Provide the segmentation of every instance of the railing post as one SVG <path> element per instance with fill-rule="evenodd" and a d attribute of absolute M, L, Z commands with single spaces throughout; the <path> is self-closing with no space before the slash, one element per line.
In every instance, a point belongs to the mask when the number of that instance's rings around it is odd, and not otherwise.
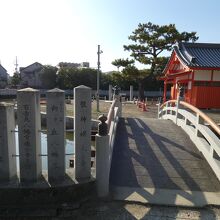
<path fill-rule="evenodd" d="M 161 104 L 159 99 L 158 106 L 158 120 L 160 117 L 160 108 Z"/>
<path fill-rule="evenodd" d="M 15 127 L 14 108 L 13 104 L 4 103 L 0 103 L 0 181 L 9 181 L 15 177 L 16 179 L 17 175 L 16 158 L 11 156 L 16 154 L 15 133 L 14 134 Z"/>
<path fill-rule="evenodd" d="M 20 181 L 26 183 L 31 182 L 35 182 L 41 177 L 42 171 L 42 164 L 40 155 L 41 153 L 41 141 L 40 132 L 41 128 L 40 113 L 40 95 L 39 91 L 31 88 L 25 88 L 27 89 L 18 90 L 17 94 L 18 106 L 17 112 L 18 120 L 19 151 L 20 157 L 19 156 L 20 162 Z"/>
<path fill-rule="evenodd" d="M 114 97 L 116 100 L 115 108 L 116 107 L 120 108 L 119 109 L 119 117 L 122 117 L 122 104 L 120 99 L 120 95 L 114 95 Z"/>
<path fill-rule="evenodd" d="M 75 178 L 80 180 L 81 179 L 89 179 L 91 176 L 91 88 L 81 85 L 82 86 L 75 87 L 74 90 L 74 134 L 75 156 L 74 165 L 75 169 Z"/>
<path fill-rule="evenodd" d="M 47 92 L 47 132 L 48 154 L 48 176 L 49 182 L 56 181 L 61 181 L 64 179 L 65 173 L 65 95 L 64 91 L 63 91 L 59 89 L 52 89 Z"/>
<path fill-rule="evenodd" d="M 198 127 L 199 124 L 203 124 L 204 120 L 202 119 L 198 113 L 196 115 L 196 125 L 195 130 L 197 138 L 198 137 L 202 137 L 202 135 L 199 130 Z"/>
<path fill-rule="evenodd" d="M 165 114 L 168 114 L 168 109 L 169 103 L 167 102 L 165 106 L 166 106 L 166 109 Z"/>
<path fill-rule="evenodd" d="M 178 96 L 176 103 L 176 109 L 175 120 L 175 124 L 177 124 L 178 118 L 178 113 L 180 105 L 180 96 Z"/>
<path fill-rule="evenodd" d="M 110 159 L 109 139 L 108 131 L 108 127 L 106 123 L 107 117 L 103 115 L 98 119 L 102 122 L 99 123 L 98 130 L 98 134 L 96 134 L 96 179 L 97 189 L 97 193 L 99 197 L 103 197 L 108 196 L 109 192 L 109 178 L 110 162 L 109 157 Z"/>

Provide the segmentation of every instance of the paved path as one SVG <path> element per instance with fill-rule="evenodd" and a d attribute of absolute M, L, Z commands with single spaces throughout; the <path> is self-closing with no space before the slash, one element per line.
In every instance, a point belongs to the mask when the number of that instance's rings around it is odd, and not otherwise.
<path fill-rule="evenodd" d="M 202 206 L 206 204 L 220 204 L 220 184 L 209 166 L 195 146 L 181 128 L 170 121 L 166 120 L 161 120 L 149 118 L 121 118 L 118 126 L 116 138 L 116 144 L 114 148 L 110 178 L 110 183 L 114 198 L 121 200 L 130 200 L 160 204 L 195 206 Z"/>

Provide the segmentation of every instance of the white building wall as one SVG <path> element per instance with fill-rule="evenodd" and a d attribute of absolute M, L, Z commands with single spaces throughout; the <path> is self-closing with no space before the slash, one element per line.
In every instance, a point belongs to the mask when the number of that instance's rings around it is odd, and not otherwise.
<path fill-rule="evenodd" d="M 212 71 L 210 70 L 195 70 L 194 73 L 194 80 L 197 81 L 210 81 L 211 79 Z"/>
<path fill-rule="evenodd" d="M 220 70 L 214 70 L 213 75 L 213 81 L 220 81 Z"/>

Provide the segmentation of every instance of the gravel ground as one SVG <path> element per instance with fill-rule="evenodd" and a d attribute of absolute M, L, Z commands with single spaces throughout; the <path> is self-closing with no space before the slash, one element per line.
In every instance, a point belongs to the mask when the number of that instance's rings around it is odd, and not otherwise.
<path fill-rule="evenodd" d="M 69 220 L 133 220 L 137 219 L 144 220 L 171 220 L 175 219 L 180 220 L 220 220 L 220 209 L 216 207 L 194 208 L 175 207 L 161 206 L 147 205 L 135 203 L 130 203 L 115 201 L 99 201 L 91 200 L 79 205 L 70 205 L 66 206 L 64 203 L 63 207 L 55 210 L 53 209 L 47 208 L 39 210 L 25 209 L 21 212 L 16 212 L 11 213 L 9 212 L 3 217 L 0 211 L 0 219 L 21 220 L 31 219 L 46 220 L 62 220 L 60 219 Z"/>
<path fill-rule="evenodd" d="M 140 108 L 135 104 L 129 102 L 124 104 L 123 103 L 122 110 L 122 116 L 125 117 L 135 117 L 139 118 L 143 117 L 148 118 L 157 118 L 158 111 L 158 107 L 156 102 L 152 102 L 148 103 L 147 102 L 146 111 L 143 111 L 143 108 Z"/>

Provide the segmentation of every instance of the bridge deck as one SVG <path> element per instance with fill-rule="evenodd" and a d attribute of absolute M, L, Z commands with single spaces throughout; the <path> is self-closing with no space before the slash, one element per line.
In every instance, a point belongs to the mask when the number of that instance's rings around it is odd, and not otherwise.
<path fill-rule="evenodd" d="M 216 192 L 220 192 L 220 186 L 219 182 L 206 161 L 196 147 L 182 129 L 170 121 L 147 118 L 121 118 L 118 125 L 115 145 L 112 160 L 112 165 L 110 175 L 110 185 L 113 191 L 119 188 L 122 194 L 123 189 L 138 189 L 150 188 L 156 190 L 167 190 Z"/>

